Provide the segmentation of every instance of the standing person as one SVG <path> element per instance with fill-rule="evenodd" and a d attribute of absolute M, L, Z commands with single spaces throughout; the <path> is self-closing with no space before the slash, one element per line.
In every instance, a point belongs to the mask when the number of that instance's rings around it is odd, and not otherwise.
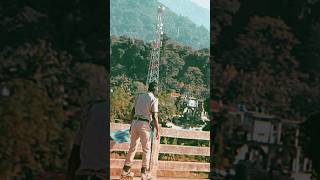
<path fill-rule="evenodd" d="M 107 167 L 108 155 L 107 145 L 106 142 L 108 141 L 107 136 L 107 118 L 109 117 L 107 113 L 108 105 L 107 101 L 96 101 L 93 105 L 89 106 L 85 112 L 82 120 L 80 124 L 80 128 L 76 136 L 72 151 L 68 161 L 68 169 L 67 176 L 66 180 L 103 180 L 107 179 L 107 173 L 108 165 Z"/>
<path fill-rule="evenodd" d="M 99 68 L 97 67 L 94 72 L 90 73 L 90 81 L 93 85 L 87 86 L 92 89 L 91 100 L 85 108 L 83 108 L 79 116 L 80 120 L 80 127 L 76 135 L 71 154 L 68 161 L 68 165 L 67 180 L 103 180 L 107 179 L 107 169 L 109 169 L 108 163 L 109 155 L 107 141 L 108 143 L 107 129 L 109 121 L 109 116 L 108 112 L 109 106 L 107 93 L 109 89 L 107 82 L 108 75 L 104 68 Z"/>
<path fill-rule="evenodd" d="M 158 100 L 155 96 L 158 90 L 157 83 L 151 82 L 148 87 L 148 92 L 139 94 L 137 95 L 133 109 L 132 108 L 131 119 L 132 121 L 130 131 L 130 146 L 124 165 L 121 175 L 123 177 L 130 176 L 128 177 L 133 177 L 134 173 L 130 171 L 135 154 L 139 143 L 139 139 L 140 139 L 143 151 L 142 160 L 142 167 L 141 169 L 142 179 L 151 179 L 149 170 L 149 166 L 151 150 L 151 142 L 152 140 L 150 136 L 151 130 L 150 126 L 152 119 L 156 130 L 156 139 L 159 140 L 159 134 L 158 111 Z"/>

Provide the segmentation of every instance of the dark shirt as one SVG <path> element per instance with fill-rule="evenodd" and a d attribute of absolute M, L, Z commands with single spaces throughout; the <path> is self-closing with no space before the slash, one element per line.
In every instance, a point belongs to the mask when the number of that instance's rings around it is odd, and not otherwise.
<path fill-rule="evenodd" d="M 108 118 L 109 118 L 108 113 L 108 102 L 100 102 L 93 105 L 89 110 L 85 117 L 82 118 L 79 131 L 78 131 L 75 142 L 76 145 L 80 145 L 80 157 L 81 163 L 79 169 L 84 169 L 99 170 L 107 168 L 107 151 L 108 153 L 107 144 L 108 140 L 107 139 L 107 123 L 109 123 Z"/>

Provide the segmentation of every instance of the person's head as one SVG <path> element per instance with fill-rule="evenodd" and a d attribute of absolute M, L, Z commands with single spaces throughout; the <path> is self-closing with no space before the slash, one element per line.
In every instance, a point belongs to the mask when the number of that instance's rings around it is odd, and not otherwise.
<path fill-rule="evenodd" d="M 154 93 L 156 93 L 158 90 L 158 86 L 157 82 L 152 82 L 150 83 L 149 83 L 148 87 L 148 91 Z"/>

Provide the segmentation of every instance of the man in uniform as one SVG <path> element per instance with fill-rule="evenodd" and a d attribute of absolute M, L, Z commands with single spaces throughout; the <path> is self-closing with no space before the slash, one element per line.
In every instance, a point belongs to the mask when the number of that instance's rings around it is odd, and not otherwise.
<path fill-rule="evenodd" d="M 125 177 L 128 176 L 133 177 L 133 172 L 130 171 L 135 154 L 139 143 L 139 139 L 140 139 L 143 151 L 142 158 L 142 167 L 141 169 L 142 179 L 151 179 L 149 172 L 149 168 L 151 149 L 151 142 L 152 140 L 150 136 L 151 131 L 150 124 L 153 119 L 154 126 L 156 130 L 156 137 L 157 141 L 159 139 L 159 135 L 158 110 L 158 100 L 155 96 L 158 89 L 157 87 L 157 83 L 151 82 L 148 87 L 148 92 L 139 94 L 136 98 L 134 106 L 132 110 L 131 117 L 132 121 L 130 131 L 130 146 L 121 175 Z"/>

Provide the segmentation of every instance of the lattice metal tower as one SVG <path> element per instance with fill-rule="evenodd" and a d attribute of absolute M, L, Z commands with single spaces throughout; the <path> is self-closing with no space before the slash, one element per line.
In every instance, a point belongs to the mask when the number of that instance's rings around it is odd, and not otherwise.
<path fill-rule="evenodd" d="M 152 48 L 151 57 L 149 65 L 147 80 L 147 84 L 149 84 L 151 82 L 155 82 L 159 83 L 159 74 L 160 56 L 160 49 L 162 45 L 161 36 L 162 34 L 163 36 L 163 27 L 162 18 L 163 12 L 165 9 L 166 8 L 162 5 L 160 5 L 158 6 L 157 17 L 157 22 L 155 30 L 155 38 L 153 42 L 152 43 Z"/>

